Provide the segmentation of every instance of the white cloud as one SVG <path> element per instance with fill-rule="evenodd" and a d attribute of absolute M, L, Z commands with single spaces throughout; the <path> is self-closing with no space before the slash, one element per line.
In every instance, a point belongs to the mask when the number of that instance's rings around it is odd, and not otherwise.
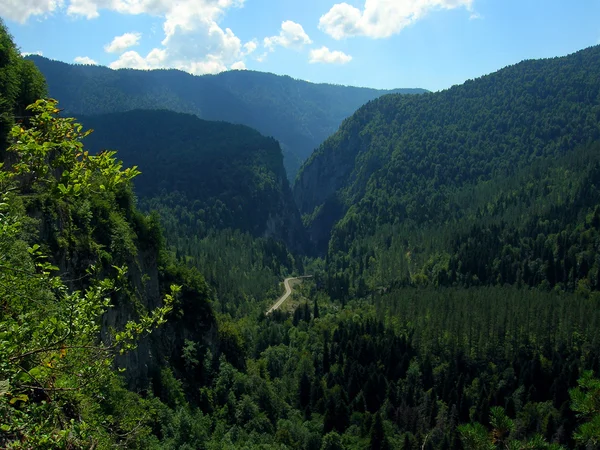
<path fill-rule="evenodd" d="M 254 40 L 243 43 L 230 28 L 223 28 L 218 24 L 228 9 L 244 7 L 245 0 L 0 0 L 0 15 L 24 22 L 33 15 L 42 15 L 64 7 L 68 15 L 90 19 L 96 18 L 105 10 L 127 15 L 148 15 L 161 19 L 164 36 L 161 45 L 146 55 L 130 50 L 139 43 L 140 35 L 135 33 L 128 33 L 117 37 L 104 47 L 108 53 L 123 53 L 109 65 L 114 68 L 130 67 L 143 69 L 162 68 L 176 68 L 196 74 L 213 73 L 223 71 L 237 63 L 243 63 L 245 58 L 258 48 L 258 42 Z"/>
<path fill-rule="evenodd" d="M 239 61 L 231 65 L 231 69 L 234 70 L 246 70 L 246 66 L 244 62 L 243 61 Z"/>
<path fill-rule="evenodd" d="M 346 54 L 340 51 L 332 51 L 324 46 L 319 49 L 314 49 L 310 51 L 309 60 L 310 63 L 317 63 L 340 64 L 346 64 L 352 60 L 352 56 Z"/>
<path fill-rule="evenodd" d="M 126 33 L 120 36 L 116 36 L 108 45 L 107 43 L 104 48 L 106 52 L 111 53 L 122 53 L 130 47 L 138 45 L 141 38 L 141 33 Z"/>
<path fill-rule="evenodd" d="M 264 62 L 267 58 L 268 56 L 268 52 L 265 52 L 255 58 L 257 62 Z"/>
<path fill-rule="evenodd" d="M 98 63 L 94 60 L 86 56 L 80 57 L 82 56 L 79 56 L 74 58 L 74 62 L 78 64 L 89 65 L 98 65 Z"/>
<path fill-rule="evenodd" d="M 38 50 L 39 51 L 31 52 L 21 52 L 21 56 L 25 57 L 28 56 L 32 55 L 43 56 L 43 52 Z"/>
<path fill-rule="evenodd" d="M 253 54 L 252 53 L 258 48 L 258 42 L 257 44 L 256 40 L 252 40 L 254 41 L 250 41 L 245 44 L 244 43 L 245 55 Z"/>
<path fill-rule="evenodd" d="M 289 20 L 282 23 L 280 32 L 278 36 L 268 37 L 264 38 L 264 46 L 273 52 L 275 46 L 279 45 L 288 48 L 294 48 L 299 49 L 306 45 L 311 44 L 312 41 L 306 33 L 301 25 Z"/>
<path fill-rule="evenodd" d="M 448 10 L 463 7 L 472 12 L 473 0 L 366 0 L 363 11 L 345 2 L 336 4 L 325 14 L 320 19 L 318 28 L 338 40 L 343 38 L 355 36 L 365 36 L 373 38 L 386 38 L 398 33 L 406 27 L 422 18 L 429 12 L 435 10 Z"/>
<path fill-rule="evenodd" d="M 483 16 L 480 14 L 476 12 L 472 12 L 470 16 L 469 15 L 469 20 L 474 20 L 483 19 Z"/>
<path fill-rule="evenodd" d="M 159 48 L 155 48 L 145 56 L 133 50 L 124 51 L 139 42 L 139 35 L 130 32 L 118 37 L 105 47 L 105 51 L 117 53 L 123 52 L 118 59 L 110 64 L 110 68 L 133 68 L 138 69 L 175 68 L 195 74 L 218 73 L 239 62 L 243 62 L 243 58 L 253 52 L 259 46 L 255 40 L 243 44 L 230 28 L 222 29 L 218 22 L 229 8 L 242 7 L 245 0 L 180 0 L 176 3 L 172 0 L 70 0 L 67 10 L 68 14 L 90 18 L 97 17 L 102 9 L 114 11 L 124 14 L 146 14 L 162 17 L 164 37 Z"/>
<path fill-rule="evenodd" d="M 104 9 L 124 14 L 136 15 L 143 14 L 158 16 L 162 16 L 172 9 L 181 6 L 185 8 L 188 1 L 178 2 L 177 3 L 170 0 L 69 0 L 69 5 L 66 12 L 70 15 L 81 16 L 89 19 L 98 18 L 100 10 Z M 199 0 L 203 4 L 208 3 L 217 5 L 223 2 L 216 0 Z"/>
<path fill-rule="evenodd" d="M 241 60 L 243 56 L 243 46 L 240 39 L 228 27 L 224 30 L 214 21 L 207 20 L 203 25 L 196 28 L 187 28 L 183 26 L 174 27 L 172 32 L 167 32 L 162 44 L 166 47 L 170 64 L 174 67 L 194 74 L 217 73 L 226 70 L 227 66 Z"/>
<path fill-rule="evenodd" d="M 226 71 L 227 67 L 217 58 L 213 57 L 209 57 L 201 61 L 193 61 L 178 67 L 179 68 L 193 74 L 199 75 L 206 74 L 215 74 Z"/>
<path fill-rule="evenodd" d="M 146 57 L 142 57 L 137 51 L 128 51 L 122 54 L 119 58 L 108 66 L 113 69 L 131 68 L 143 70 L 156 69 L 165 67 L 166 51 L 159 49 L 153 49 Z"/>
<path fill-rule="evenodd" d="M 24 24 L 31 16 L 48 15 L 63 5 L 63 0 L 0 0 L 0 17 Z"/>

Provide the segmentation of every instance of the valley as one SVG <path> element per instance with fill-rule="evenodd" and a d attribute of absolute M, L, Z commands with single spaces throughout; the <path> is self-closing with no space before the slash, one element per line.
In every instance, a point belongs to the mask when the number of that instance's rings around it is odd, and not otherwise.
<path fill-rule="evenodd" d="M 381 90 L 313 83 L 261 72 L 233 70 L 198 76 L 177 70 L 115 70 L 97 65 L 73 65 L 35 55 L 23 56 L 5 27 L 0 25 L 0 448 L 59 448 L 381 450 L 595 449 L 600 443 L 600 45 L 560 57 L 525 61 L 438 92 L 416 89 Z"/>

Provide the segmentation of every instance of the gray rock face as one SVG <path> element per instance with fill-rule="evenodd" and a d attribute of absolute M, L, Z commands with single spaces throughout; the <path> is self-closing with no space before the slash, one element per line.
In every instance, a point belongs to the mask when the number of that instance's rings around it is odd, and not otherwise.
<path fill-rule="evenodd" d="M 280 172 L 278 182 L 282 195 L 277 201 L 273 213 L 269 214 L 268 218 L 266 222 L 263 237 L 272 238 L 283 241 L 292 251 L 299 252 L 306 250 L 307 242 L 307 235 L 302 223 L 300 214 L 294 200 L 287 178 Z"/>
<path fill-rule="evenodd" d="M 362 135 L 356 123 L 346 120 L 338 132 L 325 141 L 300 170 L 293 189 L 294 198 L 300 211 L 304 216 L 304 224 L 307 229 L 308 237 L 319 253 L 325 250 L 333 226 L 345 213 L 349 206 L 347 200 L 357 179 L 361 177 L 361 168 L 360 156 L 368 147 L 368 138 Z"/>

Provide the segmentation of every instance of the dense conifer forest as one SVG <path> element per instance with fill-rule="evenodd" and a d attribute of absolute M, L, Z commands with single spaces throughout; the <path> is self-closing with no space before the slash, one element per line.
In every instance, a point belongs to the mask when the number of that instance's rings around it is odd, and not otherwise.
<path fill-rule="evenodd" d="M 293 191 L 314 247 L 303 238 L 304 230 L 283 167 L 282 149 L 275 140 L 244 126 L 205 121 L 179 112 L 141 110 L 75 118 L 61 110 L 61 99 L 49 99 L 43 76 L 19 52 L 3 24 L 0 28 L 1 169 L 0 174 L 0 448 L 271 449 L 400 449 L 404 450 L 593 449 L 600 447 L 600 275 L 599 46 L 555 60 L 529 61 L 443 92 L 414 96 L 390 95 L 365 105 L 316 151 L 301 171 Z M 270 315 L 264 313 L 283 291 L 282 278 L 305 274 L 314 276 L 294 285 L 291 299 Z"/>

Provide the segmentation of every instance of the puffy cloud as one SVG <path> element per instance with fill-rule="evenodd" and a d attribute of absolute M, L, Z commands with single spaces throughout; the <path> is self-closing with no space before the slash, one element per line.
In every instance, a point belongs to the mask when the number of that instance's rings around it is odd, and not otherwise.
<path fill-rule="evenodd" d="M 250 41 L 245 44 L 244 43 L 245 55 L 247 55 L 252 54 L 258 47 L 258 43 L 254 40 L 252 41 Z"/>
<path fill-rule="evenodd" d="M 288 48 L 294 48 L 299 49 L 306 45 L 311 44 L 312 41 L 306 33 L 301 25 L 289 20 L 282 23 L 280 32 L 278 36 L 268 37 L 264 38 L 264 46 L 272 51 L 273 51 L 275 46 L 279 45 Z"/>
<path fill-rule="evenodd" d="M 2 0 L 0 3 L 0 17 L 24 24 L 31 16 L 45 15 L 53 12 L 63 5 L 63 0 Z"/>
<path fill-rule="evenodd" d="M 72 60 L 78 64 L 84 64 L 93 66 L 97 66 L 99 64 L 91 58 L 90 58 L 86 56 L 76 56 L 74 60 Z"/>
<path fill-rule="evenodd" d="M 237 63 L 241 63 L 245 57 L 258 49 L 258 43 L 254 40 L 243 44 L 230 28 L 222 28 L 218 23 L 228 9 L 243 7 L 245 0 L 0 0 L 0 15 L 13 17 L 24 22 L 31 16 L 43 14 L 64 6 L 68 15 L 90 19 L 98 17 L 103 10 L 132 15 L 144 14 L 162 18 L 164 37 L 161 48 L 156 48 L 145 56 L 129 49 L 139 43 L 140 35 L 136 33 L 128 33 L 117 37 L 104 47 L 108 53 L 122 53 L 110 66 L 114 68 L 128 67 L 141 69 L 162 68 L 176 68 L 196 74 L 220 72 Z"/>
<path fill-rule="evenodd" d="M 32 55 L 43 56 L 43 52 L 38 50 L 39 51 L 31 52 L 22 52 L 21 55 L 22 56 L 24 57 Z"/>
<path fill-rule="evenodd" d="M 82 16 L 88 19 L 96 18 L 99 16 L 98 9 L 99 7 L 103 8 L 107 8 L 111 2 L 109 1 L 104 2 L 100 1 L 88 0 L 71 0 L 67 9 L 68 14 L 76 16 Z"/>
<path fill-rule="evenodd" d="M 131 68 L 136 69 L 145 70 L 161 68 L 165 67 L 166 56 L 166 51 L 162 49 L 153 49 L 146 57 L 142 57 L 137 51 L 128 51 L 122 54 L 119 58 L 108 66 L 113 69 Z"/>
<path fill-rule="evenodd" d="M 214 57 L 208 57 L 203 60 L 199 61 L 192 61 L 178 67 L 179 68 L 193 74 L 199 75 L 206 74 L 215 74 L 228 70 L 224 63 L 220 60 Z"/>
<path fill-rule="evenodd" d="M 340 51 L 332 51 L 324 46 L 319 49 L 314 49 L 310 51 L 309 58 L 309 63 L 317 63 L 340 64 L 346 64 L 352 60 L 352 56 L 346 54 Z"/>
<path fill-rule="evenodd" d="M 167 37 L 162 42 L 167 51 L 170 66 L 195 74 L 216 73 L 226 70 L 227 66 L 238 61 L 244 56 L 243 47 L 240 39 L 228 27 L 224 30 L 214 21 L 207 20 L 203 25 L 196 28 L 176 27 L 174 32 L 166 35 Z"/>
<path fill-rule="evenodd" d="M 243 61 L 239 61 L 231 65 L 231 69 L 234 70 L 246 70 L 246 66 L 244 62 Z"/>
<path fill-rule="evenodd" d="M 79 56 L 74 58 L 74 62 L 78 64 L 89 65 L 98 65 L 98 63 L 94 60 L 86 56 Z"/>
<path fill-rule="evenodd" d="M 109 67 L 113 69 L 131 68 L 136 69 L 148 69 L 149 65 L 145 58 L 141 56 L 138 52 L 134 51 L 127 51 L 120 56 L 119 59 L 111 63 L 110 63 Z"/>
<path fill-rule="evenodd" d="M 133 68 L 138 69 L 175 68 L 195 74 L 218 73 L 239 62 L 259 46 L 254 40 L 243 44 L 230 28 L 221 28 L 218 21 L 228 8 L 242 7 L 245 0 L 181 0 L 177 2 L 170 0 L 70 0 L 68 12 L 73 15 L 78 15 L 90 18 L 96 17 L 101 9 L 116 11 L 123 14 L 147 14 L 160 16 L 164 20 L 163 24 L 164 38 L 161 43 L 163 47 L 153 49 L 146 57 L 135 51 L 124 51 L 139 42 L 140 34 L 128 33 L 117 37 L 104 48 L 107 52 L 122 53 L 117 60 L 110 64 L 110 68 Z"/>
<path fill-rule="evenodd" d="M 268 52 L 264 52 L 255 58 L 256 61 L 259 62 L 264 62 L 266 60 L 268 56 Z"/>
<path fill-rule="evenodd" d="M 107 44 L 104 48 L 106 52 L 111 53 L 122 53 L 129 48 L 133 46 L 138 45 L 141 38 L 141 33 L 126 33 L 120 36 L 116 36 L 109 44 Z"/>
<path fill-rule="evenodd" d="M 463 7 L 472 12 L 473 0 L 366 0 L 363 11 L 345 2 L 336 4 L 325 14 L 320 19 L 318 28 L 338 40 L 346 37 L 357 36 L 365 36 L 373 38 L 386 38 L 398 33 L 406 27 L 422 18 L 429 12 L 433 10 L 453 9 Z"/>
<path fill-rule="evenodd" d="M 99 10 L 105 9 L 123 14 L 129 14 L 134 15 L 145 14 L 157 16 L 164 16 L 173 10 L 179 9 L 184 12 L 188 10 L 202 8 L 206 13 L 210 10 L 214 13 L 233 6 L 243 4 L 243 0 L 234 1 L 214 0 L 199 0 L 195 2 L 191 0 L 184 0 L 176 2 L 172 0 L 69 0 L 69 5 L 67 11 L 68 15 L 81 16 L 91 19 L 99 16 Z"/>

